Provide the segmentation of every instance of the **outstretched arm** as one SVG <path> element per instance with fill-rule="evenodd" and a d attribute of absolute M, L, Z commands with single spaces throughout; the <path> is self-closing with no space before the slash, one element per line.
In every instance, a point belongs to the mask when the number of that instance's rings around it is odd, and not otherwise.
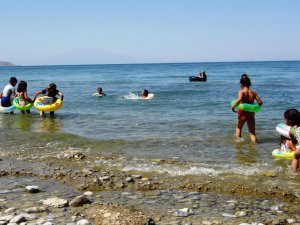
<path fill-rule="evenodd" d="M 42 94 L 42 91 L 39 91 L 35 93 L 33 101 L 35 101 L 38 95 Z"/>

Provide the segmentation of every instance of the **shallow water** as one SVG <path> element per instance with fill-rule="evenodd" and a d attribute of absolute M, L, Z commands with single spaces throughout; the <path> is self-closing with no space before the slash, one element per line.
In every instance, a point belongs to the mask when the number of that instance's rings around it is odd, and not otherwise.
<path fill-rule="evenodd" d="M 283 174 L 290 173 L 290 161 L 274 160 L 271 156 L 271 151 L 279 146 L 279 137 L 274 128 L 279 122 L 283 122 L 283 114 L 286 109 L 299 107 L 300 83 L 297 78 L 300 72 L 300 61 L 294 62 L 259 62 L 213 63 L 157 64 L 112 65 L 64 66 L 8 67 L 0 67 L 0 81 L 3 87 L 11 75 L 28 82 L 28 91 L 31 97 L 37 91 L 46 87 L 53 81 L 65 95 L 64 107 L 53 117 L 39 118 L 37 110 L 32 109 L 32 115 L 21 115 L 18 111 L 13 115 L 0 114 L 0 151 L 11 151 L 22 148 L 33 151 L 50 151 L 46 148 L 42 150 L 37 146 L 47 144 L 62 151 L 71 148 L 118 154 L 126 158 L 137 158 L 138 160 L 125 160 L 126 169 L 133 167 L 143 170 L 155 169 L 147 164 L 147 158 L 174 159 L 185 163 L 185 167 L 178 170 L 183 174 L 205 173 L 219 176 L 224 173 L 242 174 L 250 176 L 260 174 L 265 171 L 275 171 Z M 252 87 L 261 97 L 264 103 L 262 112 L 256 114 L 258 145 L 253 145 L 249 142 L 247 132 L 243 132 L 246 142 L 236 143 L 234 137 L 236 115 L 230 111 L 230 101 L 237 97 L 240 76 L 244 72 L 248 73 L 252 81 Z M 205 70 L 208 76 L 208 82 L 189 82 L 187 76 L 197 74 L 201 70 Z M 155 94 L 154 99 L 147 101 L 129 97 L 139 94 L 144 87 Z M 108 96 L 98 97 L 91 96 L 99 85 Z M 161 168 L 157 169 L 171 172 L 176 168 Z"/>

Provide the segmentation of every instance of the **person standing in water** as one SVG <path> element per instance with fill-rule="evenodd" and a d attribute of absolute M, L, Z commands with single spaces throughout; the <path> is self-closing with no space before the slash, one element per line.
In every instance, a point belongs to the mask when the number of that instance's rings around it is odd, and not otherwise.
<path fill-rule="evenodd" d="M 249 104 L 253 104 L 256 99 L 257 102 L 260 107 L 263 103 L 261 99 L 257 93 L 250 89 L 251 83 L 251 81 L 247 74 L 243 74 L 241 77 L 240 81 L 240 85 L 241 89 L 243 89 L 238 92 L 238 97 L 235 101 L 233 105 L 231 107 L 232 111 L 236 113 L 235 108 L 238 104 L 246 103 Z M 257 138 L 255 132 L 255 113 L 253 112 L 249 112 L 241 110 L 238 110 L 237 113 L 238 113 L 238 117 L 236 127 L 236 137 L 241 138 L 241 134 L 243 126 L 244 126 L 245 122 L 247 122 L 248 128 L 250 135 L 251 141 L 256 144 Z"/>

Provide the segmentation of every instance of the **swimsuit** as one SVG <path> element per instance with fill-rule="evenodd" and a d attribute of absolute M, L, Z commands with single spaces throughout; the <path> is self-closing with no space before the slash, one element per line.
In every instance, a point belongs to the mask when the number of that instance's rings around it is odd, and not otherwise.
<path fill-rule="evenodd" d="M 247 121 L 251 121 L 255 122 L 255 113 L 253 112 L 249 112 L 241 110 L 239 110 L 237 111 L 238 115 L 238 118 L 243 121 L 245 122 Z M 250 97 L 248 93 L 246 93 L 246 96 L 244 92 L 243 95 L 242 103 L 253 104 L 254 102 L 254 98 L 255 100 L 256 93 L 252 91 L 249 91 L 252 93 L 252 97 L 251 95 Z"/>
<path fill-rule="evenodd" d="M 2 107 L 9 107 L 13 104 L 11 104 L 10 96 L 6 96 L 8 97 L 2 97 L 1 99 L 1 103 Z"/>
<path fill-rule="evenodd" d="M 1 103 L 2 107 L 9 107 L 13 104 L 11 104 L 11 100 L 10 99 L 13 93 L 14 89 L 14 87 L 10 84 L 9 84 L 5 86 L 3 90 L 3 95 L 1 99 Z"/>

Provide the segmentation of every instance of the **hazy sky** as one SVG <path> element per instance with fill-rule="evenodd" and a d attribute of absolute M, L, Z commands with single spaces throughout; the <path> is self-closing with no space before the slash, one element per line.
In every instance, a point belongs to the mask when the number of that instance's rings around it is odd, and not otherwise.
<path fill-rule="evenodd" d="M 187 62 L 220 61 L 271 60 L 300 60 L 300 0 L 294 0 L 0 0 L 0 61 L 10 61 L 14 63 L 23 65 L 68 64 L 129 63 L 156 62 Z"/>

